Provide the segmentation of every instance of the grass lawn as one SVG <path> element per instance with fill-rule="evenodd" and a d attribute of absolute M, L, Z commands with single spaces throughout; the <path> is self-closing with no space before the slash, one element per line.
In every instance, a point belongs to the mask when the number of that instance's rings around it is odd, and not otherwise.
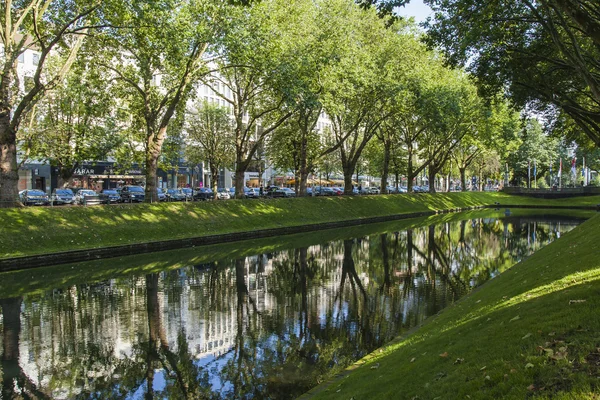
<path fill-rule="evenodd" d="M 430 211 L 488 205 L 496 203 L 516 205 L 595 205 L 600 203 L 600 197 L 583 197 L 559 200 L 541 200 L 498 193 L 465 193 L 401 195 L 253 200 L 236 200 L 216 202 L 148 204 L 84 207 L 54 207 L 10 209 L 0 209 L 0 258 L 5 258 L 91 248 L 246 231 L 269 228 L 275 228 L 423 211 Z"/>
<path fill-rule="evenodd" d="M 319 399 L 494 399 L 498 398 L 521 399 L 600 399 L 600 254 L 600 214 L 487 283 L 473 293 L 424 323 L 422 327 L 399 338 L 359 362 L 340 377 L 313 390 L 310 394 Z"/>

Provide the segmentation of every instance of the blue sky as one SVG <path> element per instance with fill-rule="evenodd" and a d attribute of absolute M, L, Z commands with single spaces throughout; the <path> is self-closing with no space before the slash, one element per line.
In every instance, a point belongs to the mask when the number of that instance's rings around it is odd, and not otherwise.
<path fill-rule="evenodd" d="M 398 7 L 397 11 L 399 15 L 410 17 L 411 16 L 415 17 L 415 20 L 417 23 L 424 22 L 428 16 L 433 12 L 427 5 L 423 4 L 423 0 L 410 0 L 410 3 L 404 7 Z"/>

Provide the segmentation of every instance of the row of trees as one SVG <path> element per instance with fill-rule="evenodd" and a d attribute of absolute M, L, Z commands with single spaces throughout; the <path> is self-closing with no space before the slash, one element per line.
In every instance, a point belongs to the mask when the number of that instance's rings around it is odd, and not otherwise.
<path fill-rule="evenodd" d="M 124 166 L 134 161 L 145 167 L 147 202 L 156 200 L 157 167 L 178 161 L 184 142 L 189 162 L 207 161 L 215 182 L 218 169 L 231 164 L 235 171 L 236 196 L 243 196 L 244 172 L 266 152 L 278 168 L 295 171 L 298 195 L 305 195 L 309 174 L 337 163 L 344 177 L 346 193 L 352 192 L 352 177 L 363 158 L 368 158 L 373 174 L 381 175 L 384 191 L 390 176 L 406 175 L 409 188 L 415 177 L 427 170 L 429 182 L 457 167 L 464 190 L 466 173 L 476 161 L 480 165 L 500 165 L 519 144 L 518 133 L 523 127 L 518 114 L 490 90 L 485 101 L 464 71 L 446 68 L 444 56 L 422 44 L 421 34 L 412 24 L 385 16 L 390 2 L 361 2 L 360 6 L 350 0 L 231 2 L 213 0 L 103 1 L 28 0 L 2 3 L 0 30 L 4 52 L 0 91 L 0 206 L 17 205 L 18 151 L 23 162 L 28 157 L 48 160 L 59 169 L 62 180 L 67 181 L 81 162 L 114 156 Z M 40 53 L 33 75 L 19 82 L 18 59 L 27 49 Z M 200 83 L 210 86 L 227 106 L 227 111 L 195 101 Z M 456 62 L 456 55 L 442 37 L 465 33 L 447 29 L 442 20 L 428 40 L 442 44 Z M 330 129 L 317 131 L 316 125 L 323 112 L 331 119 Z M 575 119 L 556 119 L 565 127 Z M 435 7 L 448 7 L 440 1 Z"/>

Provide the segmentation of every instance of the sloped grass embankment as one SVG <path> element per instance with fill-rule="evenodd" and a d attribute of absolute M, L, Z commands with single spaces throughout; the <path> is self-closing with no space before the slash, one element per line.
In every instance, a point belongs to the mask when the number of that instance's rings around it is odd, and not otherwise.
<path fill-rule="evenodd" d="M 596 215 L 582 225 L 484 285 L 473 293 L 424 323 L 422 327 L 397 339 L 359 362 L 338 379 L 316 388 L 306 396 L 321 399 L 485 399 L 504 398 L 598 399 L 600 391 L 600 266 L 600 216 Z"/>
<path fill-rule="evenodd" d="M 56 207 L 9 209 L 0 209 L 0 259 L 4 258 L 43 254 L 72 250 L 98 248 L 111 246 L 239 232 L 245 232 L 269 228 L 276 228 L 408 213 L 474 207 L 498 203 L 516 205 L 594 205 L 600 202 L 600 197 L 588 197 L 560 200 L 541 200 L 495 193 L 442 193 L 436 194 L 364 196 L 358 197 L 278 199 L 190 203 L 147 204 L 86 207 Z"/>

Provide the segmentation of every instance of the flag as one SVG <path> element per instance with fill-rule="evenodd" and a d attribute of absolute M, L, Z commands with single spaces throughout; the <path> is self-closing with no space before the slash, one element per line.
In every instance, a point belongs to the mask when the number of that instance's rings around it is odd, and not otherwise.
<path fill-rule="evenodd" d="M 534 170 L 533 174 L 535 178 L 537 175 L 537 162 L 538 161 L 534 160 Z"/>
<path fill-rule="evenodd" d="M 572 160 L 571 165 L 571 172 L 574 177 L 576 174 L 576 160 L 575 156 Z"/>
<path fill-rule="evenodd" d="M 557 176 L 560 178 L 562 175 L 562 158 L 560 158 L 559 164 L 559 168 Z"/>

